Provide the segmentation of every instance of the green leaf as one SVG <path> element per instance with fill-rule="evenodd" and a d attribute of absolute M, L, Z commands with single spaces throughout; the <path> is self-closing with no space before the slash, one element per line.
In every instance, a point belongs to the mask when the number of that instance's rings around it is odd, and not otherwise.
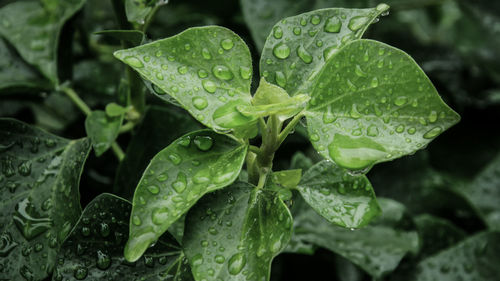
<path fill-rule="evenodd" d="M 124 107 L 120 105 L 113 102 L 106 105 L 105 111 L 107 116 L 112 117 L 118 117 L 126 113 L 127 109 Z"/>
<path fill-rule="evenodd" d="M 421 248 L 419 253 L 419 257 L 424 257 L 432 255 L 455 244 L 466 237 L 466 233 L 449 221 L 444 219 L 426 214 L 415 217 L 415 222 L 422 242 Z"/>
<path fill-rule="evenodd" d="M 134 46 L 136 46 L 140 45 L 145 41 L 146 37 L 144 33 L 138 30 L 102 30 L 104 31 L 100 31 L 93 33 L 96 35 L 103 35 L 112 37 L 118 40 L 126 41 L 126 42 L 130 43 Z"/>
<path fill-rule="evenodd" d="M 292 96 L 299 94 L 311 94 L 318 78 L 318 74 L 323 72 L 326 65 L 334 53 L 351 41 L 360 38 L 371 23 L 383 13 L 387 12 L 389 7 L 381 3 L 377 8 L 365 9 L 322 9 L 283 19 L 273 27 L 273 30 L 267 39 L 261 56 L 260 67 L 261 74 L 269 82 L 278 85 L 286 90 Z M 332 80 L 333 76 L 329 76 L 328 80 Z M 319 81 L 326 82 L 321 79 Z"/>
<path fill-rule="evenodd" d="M 175 36 L 133 48 L 115 52 L 115 56 L 136 70 L 144 77 L 173 98 L 200 122 L 216 131 L 225 132 L 235 128 L 242 127 L 256 126 L 254 118 L 244 116 L 235 108 L 239 105 L 250 105 L 251 98 L 250 89 L 252 70 L 251 56 L 248 48 L 241 38 L 226 28 L 214 26 L 191 28 Z M 155 95 L 167 101 L 166 95 L 156 90 Z"/>
<path fill-rule="evenodd" d="M 158 278 L 173 278 L 167 280 L 193 280 L 191 272 L 180 246 L 171 235 L 167 233 L 161 236 L 155 246 L 148 249 L 141 262 L 128 263 L 123 256 L 123 248 L 127 239 L 128 224 L 129 216 L 132 206 L 128 201 L 110 194 L 101 194 L 88 204 L 78 222 L 61 247 L 59 258 L 60 262 L 55 271 L 53 280 L 80 280 L 84 279 L 109 280 L 158 280 Z"/>
<path fill-rule="evenodd" d="M 49 1 L 22 1 L 9 4 L 0 9 L 0 17 L 3 21 L 0 25 L 0 34 L 8 40 L 17 50 L 23 59 L 38 68 L 42 74 L 54 84 L 58 84 L 57 61 L 57 57 L 59 38 L 64 23 L 74 15 L 84 4 L 85 0 L 53 0 Z"/>
<path fill-rule="evenodd" d="M 167 4 L 169 0 L 125 0 L 125 8 L 126 14 L 128 21 L 137 23 L 142 25 L 145 24 L 145 20 L 148 18 L 155 8 Z"/>
<path fill-rule="evenodd" d="M 475 235 L 458 244 L 455 246 L 441 252 L 420 262 L 415 272 L 414 276 L 407 280 L 417 280 L 415 281 L 428 280 L 452 281 L 459 280 L 493 280 L 499 276 L 500 272 L 498 265 L 500 262 L 500 234 L 492 232 L 484 232 Z"/>
<path fill-rule="evenodd" d="M 103 111 L 99 110 L 95 110 L 86 118 L 85 123 L 85 128 L 88 136 L 91 140 L 96 156 L 100 156 L 110 148 L 112 144 L 118 136 L 120 127 L 123 119 L 123 114 L 119 116 L 115 117 L 110 117 Z"/>
<path fill-rule="evenodd" d="M 292 218 L 288 209 L 275 193 L 267 190 L 257 189 L 248 183 L 238 182 L 230 187 L 210 194 L 205 197 L 187 214 L 185 235 L 183 241 L 185 252 L 191 265 L 193 274 L 196 280 L 269 280 L 271 260 L 286 246 L 291 236 Z"/>
<path fill-rule="evenodd" d="M 13 119 L 0 119 L 0 165 L 1 169 L 0 180 L 0 199 L 1 203 L 0 208 L 0 228 L 1 238 L 0 254 L 2 261 L 2 277 L 11 280 L 18 280 L 22 276 L 27 280 L 42 280 L 51 273 L 56 263 L 56 257 L 60 246 L 78 219 L 81 212 L 78 186 L 84 163 L 90 148 L 90 143 L 87 139 L 75 140 L 66 140 L 29 126 Z"/>
<path fill-rule="evenodd" d="M 125 157 L 121 162 L 117 172 L 113 192 L 127 199 L 132 200 L 133 194 L 142 174 L 153 157 L 176 139 L 189 132 L 202 128 L 195 120 L 190 118 L 187 114 L 175 110 L 171 107 L 150 106 L 147 110 L 139 128 L 128 145 L 126 150 Z"/>
<path fill-rule="evenodd" d="M 188 134 L 178 139 L 157 154 L 146 169 L 134 193 L 133 206 L 130 222 L 130 237 L 125 249 L 125 258 L 130 261 L 137 261 L 152 242 L 153 244 L 169 227 L 195 204 L 197 200 L 207 193 L 229 185 L 237 178 L 243 164 L 246 155 L 247 145 L 240 143 L 225 135 L 220 135 L 210 130 L 200 130 Z"/>
<path fill-rule="evenodd" d="M 273 172 L 271 176 L 272 181 L 277 184 L 285 188 L 290 189 L 295 189 L 299 183 L 301 179 L 302 175 L 302 170 L 300 169 L 295 169 L 291 170 L 285 170 Z"/>
<path fill-rule="evenodd" d="M 294 240 L 304 243 L 311 243 L 330 250 L 342 256 L 357 265 L 373 277 L 378 278 L 395 269 L 406 254 L 417 252 L 419 241 L 417 231 L 411 230 L 412 220 L 406 215 L 404 206 L 395 201 L 379 198 L 379 202 L 383 211 L 382 215 L 373 223 L 362 229 L 353 231 L 333 225 L 318 215 L 301 200 L 295 200 L 294 221 Z"/>
<path fill-rule="evenodd" d="M 311 94 L 312 98 L 306 110 L 309 136 L 316 150 L 322 155 L 344 168 L 355 170 L 365 169 L 377 163 L 389 161 L 423 148 L 434 138 L 459 121 L 459 116 L 443 102 L 431 82 L 411 57 L 402 51 L 382 43 L 370 40 L 355 40 L 339 50 L 329 61 L 318 77 L 318 83 Z"/>
<path fill-rule="evenodd" d="M 311 167 L 314 165 L 313 161 L 300 151 L 297 151 L 292 157 L 290 164 L 290 169 L 301 169 L 302 171 L 306 171 Z"/>
<path fill-rule="evenodd" d="M 332 223 L 343 227 L 354 228 L 359 228 L 365 226 L 374 218 L 380 214 L 381 210 L 377 202 L 373 188 L 366 176 L 362 175 L 351 175 L 347 170 L 343 169 L 328 161 L 323 161 L 318 163 L 306 172 L 297 188 L 304 199 L 316 212 Z"/>

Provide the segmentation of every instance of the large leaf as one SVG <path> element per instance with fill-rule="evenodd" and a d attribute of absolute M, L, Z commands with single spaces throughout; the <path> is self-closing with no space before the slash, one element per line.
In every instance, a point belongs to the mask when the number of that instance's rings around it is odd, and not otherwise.
<path fill-rule="evenodd" d="M 276 24 L 267 39 L 261 56 L 260 69 L 261 74 L 266 80 L 283 88 L 292 96 L 299 94 L 311 94 L 316 84 L 317 75 L 326 67 L 326 63 L 332 56 L 336 52 L 350 41 L 360 38 L 371 23 L 389 8 L 386 4 L 381 4 L 377 8 L 367 9 L 323 9 L 287 18 Z"/>
<path fill-rule="evenodd" d="M 113 193 L 132 201 L 134 191 L 139 181 L 151 158 L 176 139 L 187 133 L 202 128 L 194 119 L 189 118 L 189 115 L 177 111 L 170 107 L 165 107 L 153 106 L 148 108 L 143 119 L 140 127 L 128 145 L 125 156 L 119 167 L 115 181 Z"/>
<path fill-rule="evenodd" d="M 370 40 L 355 40 L 339 50 L 329 61 L 318 77 L 318 81 L 312 93 L 312 97 L 306 110 L 309 135 L 315 149 L 328 159 L 332 160 L 342 167 L 354 170 L 366 169 L 377 163 L 391 160 L 413 152 L 424 147 L 442 132 L 458 122 L 460 117 L 442 101 L 431 82 L 411 57 L 402 51 L 382 43 Z"/>
<path fill-rule="evenodd" d="M 291 235 L 292 218 L 287 207 L 278 197 L 276 193 L 266 190 L 256 189 L 248 183 L 239 182 L 226 189 L 207 195 L 187 214 L 185 235 L 183 241 L 186 255 L 191 265 L 194 277 L 197 281 L 206 280 L 269 280 L 271 260 L 287 245 Z"/>
<path fill-rule="evenodd" d="M 246 155 L 247 145 L 240 143 L 225 135 L 220 135 L 210 130 L 200 130 L 183 136 L 157 154 L 146 169 L 140 181 L 134 194 L 132 214 L 130 220 L 130 237 L 125 249 L 125 256 L 130 262 L 139 259 L 146 249 L 160 237 L 168 228 L 172 224 L 193 206 L 198 199 L 208 192 L 216 190 L 231 184 L 237 177 L 243 164 Z"/>
<path fill-rule="evenodd" d="M 10 280 L 19 280 L 21 275 L 27 280 L 40 280 L 46 277 L 52 271 L 55 264 L 58 249 L 77 220 L 81 212 L 78 187 L 82 169 L 90 148 L 90 142 L 85 139 L 72 141 L 60 138 L 12 119 L 0 119 L 0 164 L 1 168 L 0 181 L 0 214 L 0 225 L 1 241 L 0 245 L 1 277 Z"/>
<path fill-rule="evenodd" d="M 404 206 L 395 201 L 378 198 L 384 214 L 373 224 L 369 225 L 362 229 L 352 231 L 347 229 L 335 226 L 331 224 L 318 215 L 301 200 L 296 200 L 294 210 L 294 232 L 293 241 L 314 244 L 332 251 L 342 256 L 357 265 L 373 277 L 377 278 L 395 269 L 403 257 L 409 253 L 416 253 L 419 241 L 417 232 L 411 229 L 412 222 L 405 213 Z"/>
<path fill-rule="evenodd" d="M 319 214 L 332 223 L 343 227 L 354 228 L 362 227 L 369 223 L 372 219 L 382 212 L 376 200 L 372 185 L 365 175 L 352 175 L 346 170 L 337 166 L 333 163 L 325 160 L 316 164 L 306 172 L 297 188 L 306 202 Z"/>
<path fill-rule="evenodd" d="M 425 214 L 415 218 L 415 223 L 422 240 L 419 256 L 420 258 L 432 255 L 455 244 L 466 237 L 466 233 L 464 231 L 457 227 L 447 220 L 429 215 Z"/>
<path fill-rule="evenodd" d="M 57 56 L 59 37 L 64 23 L 74 15 L 84 4 L 86 0 L 48 0 L 46 1 L 21 1 L 12 3 L 0 9 L 0 18 L 2 18 L 2 24 L 0 24 L 0 34 L 6 38 L 17 50 L 26 61 L 39 69 L 41 73 L 54 83 L 58 84 L 57 61 Z"/>
<path fill-rule="evenodd" d="M 123 114 L 119 116 L 113 117 L 108 116 L 105 111 L 97 110 L 91 113 L 85 120 L 85 126 L 87 134 L 91 140 L 93 145 L 94 150 L 97 156 L 101 155 L 110 148 L 112 144 L 118 136 L 120 127 L 123 119 Z"/>
<path fill-rule="evenodd" d="M 98 280 L 145 280 L 160 280 L 157 278 L 173 278 L 167 280 L 192 280 L 191 272 L 180 246 L 168 233 L 160 237 L 157 243 L 146 252 L 142 261 L 130 263 L 123 258 L 123 249 L 127 240 L 128 222 L 132 205 L 125 200 L 110 194 L 102 194 L 93 200 L 85 209 L 77 224 L 64 242 L 59 255 L 60 261 L 53 276 L 53 280 L 82 280 L 86 278 Z"/>
<path fill-rule="evenodd" d="M 235 106 L 242 105 L 250 105 L 250 88 L 252 72 L 252 64 L 249 50 L 243 40 L 231 31 L 226 28 L 215 26 L 191 28 L 175 36 L 133 48 L 115 52 L 115 56 L 130 66 L 167 94 L 171 96 L 203 124 L 217 131 L 226 131 L 251 124 L 256 118 L 247 117 L 239 113 Z M 155 95 L 161 98 L 166 95 L 159 91 L 155 91 Z"/>

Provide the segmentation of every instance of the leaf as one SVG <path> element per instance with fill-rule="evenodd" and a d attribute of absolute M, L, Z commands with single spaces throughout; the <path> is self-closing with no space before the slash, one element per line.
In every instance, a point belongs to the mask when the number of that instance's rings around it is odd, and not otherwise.
<path fill-rule="evenodd" d="M 105 112 L 107 116 L 112 117 L 118 117 L 126 113 L 128 109 L 116 103 L 110 103 L 106 105 Z"/>
<path fill-rule="evenodd" d="M 297 151 L 292 157 L 290 164 L 290 169 L 301 169 L 302 171 L 306 171 L 311 167 L 314 165 L 313 161 L 300 151 Z"/>
<path fill-rule="evenodd" d="M 164 5 L 168 3 L 168 0 L 125 0 L 125 8 L 126 14 L 128 21 L 133 22 L 140 24 L 145 24 L 145 21 L 150 15 L 156 7 Z"/>
<path fill-rule="evenodd" d="M 0 9 L 0 18 L 2 18 L 2 24 L 0 24 L 0 34 L 8 40 L 17 50 L 23 59 L 40 70 L 40 72 L 54 84 L 58 85 L 57 60 L 58 44 L 60 34 L 64 23 L 72 17 L 84 4 L 85 0 L 52 0 L 48 1 L 26 1 L 16 2 L 6 5 Z"/>
<path fill-rule="evenodd" d="M 172 278 L 170 280 L 193 280 L 189 267 L 179 244 L 167 233 L 159 238 L 158 242 L 146 252 L 142 261 L 131 263 L 127 262 L 123 256 L 123 248 L 127 239 L 128 224 L 129 216 L 132 206 L 128 201 L 110 194 L 101 194 L 88 204 L 78 222 L 62 245 L 59 257 L 60 262 L 55 271 L 53 280 L 80 280 L 84 279 L 109 280 L 158 280 L 158 278 Z"/>
<path fill-rule="evenodd" d="M 386 4 L 380 4 L 377 8 L 365 9 L 326 9 L 318 10 L 287 18 L 276 24 L 267 39 L 263 50 L 260 62 L 260 73 L 268 82 L 276 84 L 286 90 L 290 96 L 301 94 L 311 95 L 315 86 L 318 81 L 325 83 L 324 79 L 319 79 L 318 75 L 323 72 L 327 62 L 337 51 L 351 41 L 360 38 L 369 25 L 373 22 L 382 14 L 387 12 L 389 8 Z M 335 76 L 330 75 L 328 80 Z"/>
<path fill-rule="evenodd" d="M 500 262 L 500 234 L 492 232 L 484 232 L 475 235 L 458 244 L 455 246 L 441 252 L 420 262 L 414 276 L 407 280 L 438 280 L 442 281 L 455 280 L 493 280 L 499 276 L 500 272 L 498 265 Z"/>
<path fill-rule="evenodd" d="M 130 261 L 137 261 L 151 243 L 156 241 L 169 227 L 195 204 L 197 200 L 207 193 L 229 185 L 237 178 L 243 164 L 246 155 L 247 145 L 240 143 L 225 135 L 220 135 L 210 130 L 200 130 L 188 134 L 178 139 L 157 154 L 146 169 L 134 193 L 133 206 L 130 223 L 130 237 L 125 249 L 125 258 Z"/>
<path fill-rule="evenodd" d="M 250 53 L 246 45 L 241 38 L 226 28 L 214 26 L 191 28 L 175 36 L 157 41 L 134 48 L 117 51 L 114 55 L 137 71 L 145 78 L 150 81 L 176 100 L 184 108 L 199 121 L 205 125 L 217 131 L 223 132 L 240 127 L 255 126 L 255 118 L 243 116 L 235 107 L 239 105 L 250 105 L 251 96 L 250 91 L 252 68 Z M 168 101 L 159 91 L 155 91 L 155 95 Z"/>
<path fill-rule="evenodd" d="M 135 46 L 141 45 L 145 40 L 146 39 L 146 35 L 142 32 L 138 30 L 102 30 L 104 31 L 100 31 L 93 33 L 96 35 L 102 35 L 112 37 L 118 40 L 120 40 L 128 42 Z"/>
<path fill-rule="evenodd" d="M 417 227 L 422 243 L 419 255 L 421 257 L 432 255 L 455 244 L 466 237 L 466 233 L 447 220 L 429 215 L 425 214 L 415 218 L 415 223 Z"/>
<path fill-rule="evenodd" d="M 115 117 L 109 117 L 104 111 L 100 110 L 95 110 L 86 118 L 85 123 L 85 127 L 88 137 L 91 139 L 93 147 L 97 157 L 101 156 L 105 152 L 110 148 L 112 144 L 118 136 L 120 127 L 123 119 L 123 114 L 119 116 Z"/>
<path fill-rule="evenodd" d="M 376 200 L 372 185 L 364 175 L 351 175 L 347 170 L 343 169 L 328 161 L 323 161 L 316 164 L 305 173 L 297 189 L 308 204 L 319 214 L 325 218 L 330 222 L 343 227 L 354 228 L 359 228 L 365 226 L 374 218 L 380 214 L 381 210 Z"/>
<path fill-rule="evenodd" d="M 137 132 L 133 137 L 128 146 L 123 160 L 120 164 L 115 181 L 113 192 L 127 199 L 132 200 L 134 191 L 144 171 L 153 157 L 176 139 L 191 131 L 201 129 L 201 126 L 187 115 L 179 112 L 170 107 L 151 106 L 146 110 L 144 118 Z"/>
<path fill-rule="evenodd" d="M 273 172 L 271 176 L 272 180 L 272 181 L 281 186 L 288 189 L 295 189 L 299 183 L 301 179 L 302 174 L 302 170 L 300 169 L 295 169 L 291 170 L 285 170 Z"/>
<path fill-rule="evenodd" d="M 51 273 L 56 263 L 56 256 L 60 246 L 78 219 L 81 212 L 78 187 L 82 169 L 90 148 L 90 143 L 87 139 L 75 140 L 68 140 L 55 136 L 12 119 L 0 119 L 0 165 L 1 169 L 0 180 L 0 211 L 1 215 L 0 220 L 0 254 L 2 261 L 2 277 L 11 280 L 19 280 L 21 275 L 27 280 L 42 280 Z"/>
<path fill-rule="evenodd" d="M 318 215 L 301 200 L 295 200 L 294 221 L 294 240 L 304 243 L 311 243 L 330 250 L 342 256 L 357 265 L 373 277 L 378 278 L 395 269 L 406 254 L 417 252 L 419 240 L 416 231 L 411 230 L 412 220 L 406 215 L 404 206 L 395 201 L 378 198 L 384 214 L 373 223 L 362 229 L 352 231 L 331 224 Z"/>
<path fill-rule="evenodd" d="M 288 209 L 275 193 L 266 190 L 258 189 L 247 183 L 237 182 L 230 187 L 210 194 L 205 197 L 188 213 L 185 234 L 183 241 L 185 252 L 191 265 L 193 274 L 196 280 L 269 280 L 271 260 L 284 248 L 290 239 L 292 223 L 292 218 Z"/>
<path fill-rule="evenodd" d="M 442 132 L 458 122 L 460 117 L 442 101 L 431 82 L 411 57 L 402 51 L 382 43 L 370 40 L 355 40 L 339 50 L 329 61 L 318 77 L 318 83 L 311 94 L 312 98 L 306 110 L 309 136 L 316 150 L 322 155 L 342 167 L 353 170 L 362 170 L 381 162 L 389 161 L 414 152 L 424 147 Z"/>

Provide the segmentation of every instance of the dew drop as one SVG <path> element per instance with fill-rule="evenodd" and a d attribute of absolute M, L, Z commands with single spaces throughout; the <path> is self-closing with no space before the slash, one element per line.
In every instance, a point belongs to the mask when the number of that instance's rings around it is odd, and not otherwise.
<path fill-rule="evenodd" d="M 154 185 L 150 185 L 146 187 L 148 188 L 147 189 L 150 193 L 155 195 L 159 193 L 160 190 L 158 186 Z"/>
<path fill-rule="evenodd" d="M 208 136 L 203 136 L 199 135 L 195 137 L 194 142 L 197 148 L 202 151 L 207 151 L 211 149 L 213 145 L 213 141 L 212 137 Z"/>
<path fill-rule="evenodd" d="M 168 155 L 169 160 L 175 165 L 179 165 L 181 163 L 182 159 L 182 158 L 179 154 L 175 153 L 170 153 L 172 154 Z"/>
<path fill-rule="evenodd" d="M 141 219 L 136 215 L 134 217 L 133 215 L 132 222 L 133 224 L 137 226 L 141 225 L 142 223 Z"/>
<path fill-rule="evenodd" d="M 206 78 L 208 75 L 207 71 L 206 71 L 202 69 L 199 69 L 197 73 L 199 78 Z"/>
<path fill-rule="evenodd" d="M 279 59 L 284 59 L 288 58 L 290 54 L 290 50 L 289 46 L 284 43 L 280 42 L 274 46 L 273 51 L 274 56 L 278 58 Z"/>
<path fill-rule="evenodd" d="M 298 36 L 299 35 L 301 34 L 302 30 L 300 27 L 294 27 L 293 29 L 293 33 Z"/>
<path fill-rule="evenodd" d="M 184 173 L 180 172 L 177 177 L 176 181 L 174 182 L 172 186 L 177 193 L 181 193 L 185 190 L 187 183 L 186 176 Z"/>
<path fill-rule="evenodd" d="M 430 123 L 433 123 L 437 121 L 438 115 L 436 111 L 431 111 L 429 114 L 428 118 Z"/>
<path fill-rule="evenodd" d="M 140 68 L 144 67 L 144 66 L 141 60 L 137 58 L 132 56 L 129 56 L 124 59 L 124 62 L 133 67 Z"/>
<path fill-rule="evenodd" d="M 240 66 L 240 75 L 243 79 L 247 80 L 251 78 L 252 72 L 252 70 L 248 67 L 244 66 Z"/>
<path fill-rule="evenodd" d="M 105 270 L 109 268 L 111 264 L 111 260 L 110 256 L 100 250 L 98 250 L 97 253 L 97 259 L 96 264 L 98 269 Z"/>
<path fill-rule="evenodd" d="M 78 280 L 82 280 L 86 278 L 88 274 L 88 270 L 84 267 L 80 267 L 82 266 L 78 267 L 74 270 L 74 277 Z"/>
<path fill-rule="evenodd" d="M 348 28 L 353 31 L 356 31 L 363 27 L 367 22 L 368 22 L 369 18 L 365 16 L 356 16 L 351 18 L 348 24 Z"/>
<path fill-rule="evenodd" d="M 280 87 L 285 88 L 286 84 L 286 79 L 285 74 L 281 71 L 276 71 L 275 76 L 276 83 L 280 86 Z"/>
<path fill-rule="evenodd" d="M 397 106 L 401 106 L 407 103 L 408 99 L 406 96 L 401 96 L 397 97 L 394 101 L 394 104 Z"/>
<path fill-rule="evenodd" d="M 217 87 L 215 83 L 209 80 L 203 80 L 202 83 L 203 88 L 209 93 L 215 93 Z"/>
<path fill-rule="evenodd" d="M 321 21 L 321 17 L 319 15 L 315 15 L 311 17 L 311 23 L 314 25 L 318 25 Z"/>
<path fill-rule="evenodd" d="M 374 87 L 378 87 L 379 83 L 379 82 L 377 77 L 373 77 L 370 83 L 371 87 L 376 88 Z"/>
<path fill-rule="evenodd" d="M 273 34 L 274 38 L 279 39 L 281 39 L 283 35 L 283 31 L 281 27 L 279 26 L 275 26 L 273 30 Z"/>
<path fill-rule="evenodd" d="M 188 69 L 187 66 L 181 66 L 179 67 L 178 68 L 178 73 L 183 75 L 187 73 Z"/>
<path fill-rule="evenodd" d="M 439 135 L 442 131 L 442 128 L 440 127 L 435 127 L 425 133 L 423 136 L 426 139 L 430 139 L 434 138 Z"/>
<path fill-rule="evenodd" d="M 233 75 L 229 68 L 225 66 L 221 65 L 217 65 L 212 68 L 212 72 L 216 78 L 223 80 L 231 80 L 233 77 Z"/>
<path fill-rule="evenodd" d="M 308 64 L 312 62 L 313 59 L 310 53 L 308 52 L 307 51 L 302 44 L 298 46 L 297 50 L 297 54 L 301 59 L 304 63 Z"/>
<path fill-rule="evenodd" d="M 246 260 L 245 256 L 241 253 L 237 253 L 230 258 L 228 262 L 228 270 L 231 275 L 235 275 L 239 274 L 245 265 L 246 264 Z"/>
<path fill-rule="evenodd" d="M 169 216 L 169 212 L 167 208 L 165 207 L 159 207 L 161 208 L 156 208 L 152 213 L 152 222 L 157 225 L 161 225 L 165 223 L 168 220 Z"/>
<path fill-rule="evenodd" d="M 194 97 L 192 100 L 193 105 L 196 109 L 201 110 L 205 109 L 208 105 L 208 104 L 207 100 L 203 97 Z"/>
<path fill-rule="evenodd" d="M 339 17 L 335 16 L 335 17 L 328 18 L 324 26 L 324 31 L 330 33 L 336 33 L 340 32 L 341 26 L 342 28 L 342 23 Z"/>
<path fill-rule="evenodd" d="M 221 41 L 221 47 L 225 50 L 229 50 L 233 48 L 234 44 L 232 40 L 228 38 L 229 39 L 225 39 Z"/>
<path fill-rule="evenodd" d="M 224 263 L 225 259 L 224 256 L 220 255 L 216 255 L 214 260 L 215 260 L 216 263 L 220 264 Z"/>

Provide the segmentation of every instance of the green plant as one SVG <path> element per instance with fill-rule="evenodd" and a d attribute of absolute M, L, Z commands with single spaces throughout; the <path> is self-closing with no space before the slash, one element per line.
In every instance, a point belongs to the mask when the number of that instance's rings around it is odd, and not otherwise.
<path fill-rule="evenodd" d="M 251 54 L 245 42 L 229 29 L 218 26 L 193 27 L 169 38 L 148 42 L 144 34 L 154 14 L 164 1 L 113 1 L 122 29 L 99 33 L 120 39 L 124 48 L 113 55 L 128 66 L 113 98 L 103 110 L 92 110 L 64 79 L 57 42 L 65 22 L 81 8 L 85 1 L 15 2 L 2 8 L 0 34 L 15 47 L 22 60 L 7 47 L 2 48 L 17 74 L 2 79 L 1 87 L 48 89 L 63 93 L 86 115 L 85 127 L 88 138 L 67 140 L 12 119 L 0 119 L 2 206 L 2 218 L 1 257 L 5 256 L 2 271 L 11 279 L 20 275 L 29 280 L 43 279 L 55 270 L 52 280 L 96 278 L 153 280 L 172 277 L 176 280 L 269 280 L 271 260 L 282 251 L 312 252 L 309 242 L 349 256 L 349 248 L 333 242 L 324 233 L 336 233 L 338 240 L 354 244 L 366 234 L 344 230 L 366 227 L 378 240 L 391 237 L 400 242 L 379 262 L 351 256 L 352 261 L 377 278 L 393 270 L 407 252 L 417 252 L 416 234 L 397 229 L 406 220 L 404 206 L 388 199 L 377 201 L 371 183 L 365 175 L 373 165 L 414 153 L 459 121 L 459 116 L 443 102 L 431 82 L 412 58 L 400 50 L 380 42 L 360 38 L 369 26 L 388 13 L 389 6 L 383 4 L 367 9 L 327 8 L 285 18 L 275 25 L 264 44 L 259 65 L 261 76 L 255 94 L 251 93 L 253 71 Z M 116 141 L 117 137 L 142 125 L 160 135 L 169 133 L 159 124 L 148 124 L 143 82 L 154 96 L 186 110 L 200 123 L 209 128 L 198 130 L 199 124 L 189 123 L 179 138 L 167 136 L 169 144 L 151 158 L 136 186 L 132 202 L 110 194 L 99 195 L 81 212 L 78 189 L 81 172 L 92 145 L 97 157 L 111 149 L 120 161 L 134 158 L 135 151 L 125 154 Z M 273 157 L 285 140 L 301 122 L 306 124 L 308 137 L 314 148 L 325 160 L 313 165 L 299 155 L 292 170 L 273 170 Z M 46 41 L 39 42 L 30 37 L 17 36 L 22 28 Z M 377 250 L 379 241 L 366 239 L 367 249 Z M 168 124 L 175 127 L 185 121 L 179 117 Z M 157 114 L 179 114 L 175 111 L 158 110 Z M 114 193 L 127 197 L 128 190 Z M 144 263 L 133 263 L 144 255 Z M 39 72 L 27 66 L 26 62 L 36 67 Z M 389 215 L 382 215 L 382 210 L 390 210 Z M 367 225 L 380 215 L 375 224 Z"/>

